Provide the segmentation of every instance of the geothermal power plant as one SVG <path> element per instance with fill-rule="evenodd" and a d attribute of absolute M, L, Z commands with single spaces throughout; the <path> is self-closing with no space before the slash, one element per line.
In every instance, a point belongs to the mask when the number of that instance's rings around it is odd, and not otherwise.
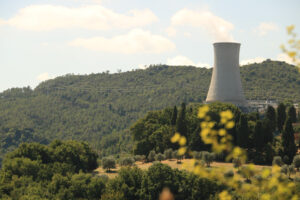
<path fill-rule="evenodd" d="M 240 75 L 239 63 L 239 59 L 240 43 L 226 42 L 222 42 L 213 44 L 214 48 L 214 64 L 212 76 L 209 89 L 206 100 L 207 103 L 218 101 L 223 102 L 232 103 L 240 107 L 246 107 L 247 103 L 243 92 L 241 80 Z"/>

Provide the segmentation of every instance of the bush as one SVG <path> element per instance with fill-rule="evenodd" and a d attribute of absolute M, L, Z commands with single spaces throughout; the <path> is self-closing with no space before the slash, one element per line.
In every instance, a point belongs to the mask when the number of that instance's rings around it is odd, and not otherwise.
<path fill-rule="evenodd" d="M 295 169 L 296 167 L 299 172 L 300 164 L 300 155 L 295 155 L 297 156 L 294 156 L 293 160 L 293 164 L 295 167 Z"/>
<path fill-rule="evenodd" d="M 285 164 L 281 166 L 281 173 L 287 174 L 288 172 L 288 165 Z"/>
<path fill-rule="evenodd" d="M 134 165 L 135 161 L 133 158 L 129 157 L 121 159 L 120 164 L 122 166 L 130 166 Z"/>
<path fill-rule="evenodd" d="M 210 164 L 214 161 L 215 157 L 215 154 L 214 153 L 204 152 L 202 154 L 202 158 L 205 162 L 208 168 L 209 166 L 210 168 Z"/>
<path fill-rule="evenodd" d="M 228 171 L 224 173 L 224 177 L 229 178 L 233 177 L 234 176 L 234 172 L 231 170 Z"/>
<path fill-rule="evenodd" d="M 115 159 L 110 157 L 105 157 L 107 158 L 103 158 L 102 161 L 102 168 L 107 170 L 108 172 L 112 169 L 116 167 Z"/>
<path fill-rule="evenodd" d="M 282 161 L 281 157 L 279 156 L 275 156 L 273 159 L 272 165 L 276 165 L 281 166 L 283 164 Z"/>
<path fill-rule="evenodd" d="M 159 153 L 155 155 L 155 160 L 157 161 L 161 161 L 165 159 L 165 156 L 161 153 Z"/>
<path fill-rule="evenodd" d="M 181 161 L 183 157 L 184 156 L 178 155 L 178 151 L 176 150 L 177 151 L 173 151 L 173 158 L 176 158 L 177 162 L 177 163 L 181 163 Z"/>
<path fill-rule="evenodd" d="M 173 151 L 172 149 L 168 149 L 164 151 L 165 160 L 166 159 L 172 159 L 172 155 Z"/>
<path fill-rule="evenodd" d="M 235 158 L 234 160 L 233 158 L 233 164 L 234 168 L 239 168 L 242 164 L 241 160 L 239 158 Z"/>
<path fill-rule="evenodd" d="M 155 159 L 155 151 L 153 150 L 151 151 L 150 151 L 148 156 L 147 159 L 149 162 L 153 162 Z"/>
<path fill-rule="evenodd" d="M 194 159 L 201 160 L 202 158 L 202 152 L 194 151 L 193 154 Z"/>
<path fill-rule="evenodd" d="M 135 155 L 134 158 L 135 161 L 144 161 L 146 159 L 145 155 Z"/>
<path fill-rule="evenodd" d="M 286 164 L 289 164 L 290 162 L 290 160 L 288 156 L 286 154 L 283 158 L 283 162 Z"/>

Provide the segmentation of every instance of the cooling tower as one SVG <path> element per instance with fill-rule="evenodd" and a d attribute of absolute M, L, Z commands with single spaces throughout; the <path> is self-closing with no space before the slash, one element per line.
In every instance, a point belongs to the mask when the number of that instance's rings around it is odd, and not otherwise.
<path fill-rule="evenodd" d="M 246 106 L 246 100 L 244 96 L 240 76 L 239 61 L 239 57 L 240 43 L 222 42 L 213 44 L 214 48 L 214 64 L 212 76 L 208 93 L 206 101 L 208 103 L 216 101 L 233 103 L 234 104 L 241 107 Z"/>

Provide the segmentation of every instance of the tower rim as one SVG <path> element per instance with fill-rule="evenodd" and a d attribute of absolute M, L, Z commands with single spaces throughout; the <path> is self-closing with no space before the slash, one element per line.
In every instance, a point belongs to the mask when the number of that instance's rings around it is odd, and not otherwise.
<path fill-rule="evenodd" d="M 241 45 L 241 43 L 235 42 L 215 42 L 214 41 L 213 46 L 225 44 L 232 44 L 237 45 Z"/>

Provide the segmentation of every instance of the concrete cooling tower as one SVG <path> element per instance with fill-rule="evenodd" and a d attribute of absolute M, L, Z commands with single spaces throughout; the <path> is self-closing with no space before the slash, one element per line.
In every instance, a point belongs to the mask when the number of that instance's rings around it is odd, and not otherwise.
<path fill-rule="evenodd" d="M 213 44 L 214 48 L 214 64 L 212 76 L 210 85 L 206 101 L 208 103 L 214 102 L 216 101 L 232 103 L 240 107 L 243 107 L 247 105 L 244 95 L 241 82 L 239 64 L 239 57 L 240 43 L 224 42 L 223 42 Z"/>

